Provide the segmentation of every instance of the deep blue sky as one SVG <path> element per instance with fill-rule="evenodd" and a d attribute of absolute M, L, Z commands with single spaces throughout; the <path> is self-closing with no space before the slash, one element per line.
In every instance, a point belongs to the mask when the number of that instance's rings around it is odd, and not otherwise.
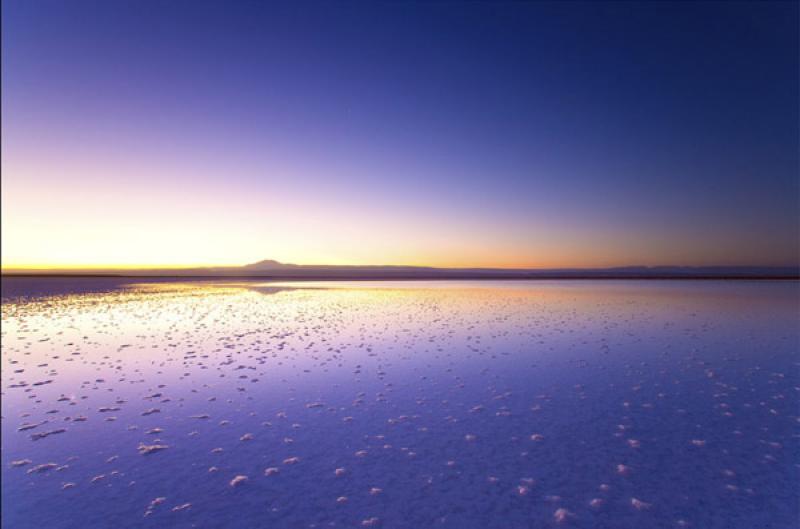
<path fill-rule="evenodd" d="M 286 261 L 521 266 L 597 266 L 631 264 L 797 264 L 800 251 L 798 164 L 798 4 L 793 2 L 709 3 L 398 3 L 27 1 L 3 1 L 3 265 L 182 264 L 238 263 L 270 257 Z"/>

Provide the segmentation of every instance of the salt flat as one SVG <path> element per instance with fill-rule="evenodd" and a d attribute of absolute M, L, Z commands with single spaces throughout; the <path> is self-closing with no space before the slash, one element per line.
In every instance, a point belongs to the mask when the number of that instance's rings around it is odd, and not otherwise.
<path fill-rule="evenodd" d="M 2 311 L 2 519 L 5 527 L 449 527 L 684 527 L 713 528 L 794 527 L 797 523 L 800 455 L 799 282 L 693 281 L 469 281 L 308 283 L 91 281 L 5 288 Z"/>

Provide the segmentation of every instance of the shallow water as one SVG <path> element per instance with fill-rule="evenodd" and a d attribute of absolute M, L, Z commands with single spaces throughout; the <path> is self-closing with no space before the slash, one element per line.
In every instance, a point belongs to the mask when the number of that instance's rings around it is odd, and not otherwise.
<path fill-rule="evenodd" d="M 372 283 L 134 282 L 23 284 L 5 280 L 2 313 L 2 524 L 8 528 L 193 527 L 400 527 L 405 528 L 606 527 L 797 528 L 800 497 L 800 282 L 627 281 L 376 282 Z"/>

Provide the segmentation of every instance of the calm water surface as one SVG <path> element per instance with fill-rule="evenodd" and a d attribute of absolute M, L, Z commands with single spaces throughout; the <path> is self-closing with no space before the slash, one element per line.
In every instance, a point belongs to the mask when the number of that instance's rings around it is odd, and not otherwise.
<path fill-rule="evenodd" d="M 336 527 L 435 528 L 597 527 L 608 528 L 797 528 L 800 493 L 800 284 L 794 282 L 608 281 L 297 283 L 138 283 L 115 280 L 61 281 L 4 280 L 2 312 L 2 522 L 7 528 L 97 528 L 116 527 L 289 528 Z"/>

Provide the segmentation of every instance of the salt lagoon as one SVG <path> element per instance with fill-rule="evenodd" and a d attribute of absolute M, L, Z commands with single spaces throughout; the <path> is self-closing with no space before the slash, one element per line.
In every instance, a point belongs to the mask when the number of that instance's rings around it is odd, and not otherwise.
<path fill-rule="evenodd" d="M 800 283 L 788 281 L 446 281 L 368 282 L 158 281 L 138 279 L 2 279 L 2 522 L 8 528 L 202 527 L 206 528 L 299 527 L 608 527 L 797 528 L 800 493 Z"/>

